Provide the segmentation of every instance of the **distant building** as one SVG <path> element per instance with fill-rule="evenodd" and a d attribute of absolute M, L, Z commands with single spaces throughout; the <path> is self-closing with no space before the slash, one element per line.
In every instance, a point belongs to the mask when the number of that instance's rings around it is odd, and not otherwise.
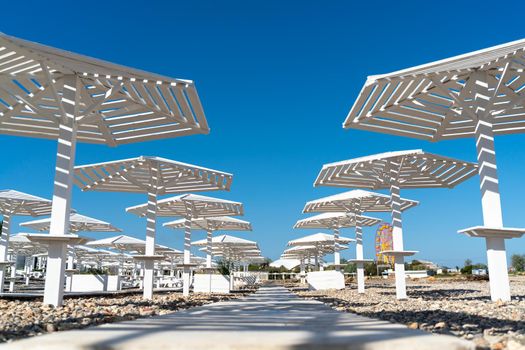
<path fill-rule="evenodd" d="M 485 269 L 473 269 L 472 271 L 472 275 L 487 275 L 487 270 Z"/>
<path fill-rule="evenodd" d="M 436 270 L 438 269 L 438 265 L 430 261 L 420 260 L 416 260 L 428 270 Z"/>

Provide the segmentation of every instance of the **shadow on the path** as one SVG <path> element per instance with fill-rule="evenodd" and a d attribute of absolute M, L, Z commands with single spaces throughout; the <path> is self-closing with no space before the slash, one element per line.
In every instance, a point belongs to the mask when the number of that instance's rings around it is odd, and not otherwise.
<path fill-rule="evenodd" d="M 198 337 L 204 332 L 224 333 L 224 340 L 235 341 L 235 336 L 245 332 L 255 332 L 260 335 L 264 332 L 297 332 L 306 335 L 297 347 L 303 349 L 324 347 L 328 346 L 332 349 L 349 349 L 361 349 L 367 344 L 389 340 L 427 336 L 426 332 L 411 330 L 405 327 L 376 319 L 370 319 L 332 310 L 326 305 L 315 301 L 299 298 L 283 288 L 277 287 L 262 288 L 256 293 L 240 300 L 222 302 L 175 313 L 163 316 L 113 324 L 102 327 L 83 329 L 84 336 L 89 339 L 89 331 L 107 332 L 111 335 L 102 341 L 95 342 L 82 348 L 88 350 L 111 349 L 122 343 L 136 340 L 165 332 L 173 332 L 174 341 L 183 333 L 184 337 Z M 262 343 L 268 339 L 260 339 Z"/>

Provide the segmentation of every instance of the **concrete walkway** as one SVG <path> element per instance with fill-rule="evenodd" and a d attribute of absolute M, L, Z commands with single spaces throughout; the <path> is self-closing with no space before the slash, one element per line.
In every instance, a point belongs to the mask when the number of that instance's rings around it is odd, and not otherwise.
<path fill-rule="evenodd" d="M 26 339 L 3 345 L 1 349 L 44 349 L 49 350 L 72 349 L 94 350 L 119 349 L 125 350 L 146 349 L 158 350 L 165 349 L 367 349 L 393 350 L 398 349 L 436 349 L 441 350 L 474 349 L 473 344 L 450 336 L 434 335 L 416 330 L 412 330 L 400 325 L 336 311 L 317 301 L 300 299 L 282 287 L 262 287 L 258 292 L 240 300 L 222 302 L 177 312 L 167 315 L 104 325 L 78 330 L 59 332 Z"/>

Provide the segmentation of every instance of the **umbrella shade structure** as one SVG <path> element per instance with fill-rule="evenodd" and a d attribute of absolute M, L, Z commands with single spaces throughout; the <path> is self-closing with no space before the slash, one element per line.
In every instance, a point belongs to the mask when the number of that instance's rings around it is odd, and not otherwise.
<path fill-rule="evenodd" d="M 524 78 L 525 39 L 508 43 L 391 73 L 368 77 L 366 82 L 343 124 L 344 128 L 354 128 L 433 141 L 462 138 L 475 138 L 480 179 L 483 214 L 483 225 L 458 231 L 468 235 L 472 230 L 476 231 L 475 237 L 485 237 L 492 300 L 510 301 L 510 286 L 508 276 L 505 243 L 505 239 L 519 237 L 524 233 L 523 229 L 505 228 L 503 224 L 494 139 L 495 135 L 521 133 L 525 132 L 525 95 L 522 90 Z"/>
<path fill-rule="evenodd" d="M 358 221 L 355 215 L 351 215 L 344 212 L 330 212 L 326 213 L 323 213 L 297 221 L 294 227 L 295 229 L 310 228 L 328 228 L 333 230 L 333 234 L 335 238 L 334 243 L 337 242 L 340 233 L 340 229 L 346 227 L 355 227 Z M 360 215 L 360 224 L 363 226 L 371 226 L 380 222 L 381 220 L 376 218 Z M 338 272 L 340 269 L 340 253 L 336 249 L 334 252 L 334 262 L 335 268 Z M 362 248 L 362 242 L 356 245 L 356 254 L 360 244 Z"/>
<path fill-rule="evenodd" d="M 235 263 L 245 263 L 253 262 L 261 258 L 261 252 L 258 246 L 257 242 L 229 235 L 221 235 L 213 238 L 212 241 L 212 254 L 215 256 L 221 257 L 229 262 L 234 267 Z M 192 243 L 192 245 L 201 246 L 207 246 L 208 244 L 207 240 L 200 240 Z M 200 249 L 208 249 L 208 247 Z"/>
<path fill-rule="evenodd" d="M 9 249 L 15 251 L 21 252 L 25 254 L 32 255 L 45 253 L 46 251 L 45 247 L 37 243 L 31 241 L 28 237 L 31 234 L 27 233 L 20 233 L 11 236 L 9 242 Z"/>
<path fill-rule="evenodd" d="M 111 237 L 92 241 L 85 244 L 89 247 L 91 247 L 114 249 L 120 251 L 144 251 L 146 243 L 145 241 L 140 239 L 125 235 L 119 235 Z"/>
<path fill-rule="evenodd" d="M 429 153 L 418 149 L 412 150 L 382 153 L 324 165 L 313 186 L 326 186 L 377 189 L 389 189 L 391 197 L 391 207 L 393 226 L 393 242 L 394 250 L 390 253 L 398 259 L 396 275 L 404 275 L 399 270 L 404 268 L 404 251 L 401 210 L 398 204 L 400 197 L 400 188 L 437 188 L 441 187 L 452 188 L 475 175 L 477 171 L 477 165 L 472 163 Z M 396 294 L 399 299 L 407 298 L 403 278 Z"/>
<path fill-rule="evenodd" d="M 287 270 L 291 270 L 301 265 L 301 261 L 298 259 L 287 259 L 281 258 L 270 263 L 271 268 L 272 267 L 279 268 L 282 266 Z"/>
<path fill-rule="evenodd" d="M 364 224 L 361 219 L 363 212 L 393 212 L 392 207 L 392 196 L 382 194 L 363 190 L 353 190 L 311 201 L 306 204 L 303 212 L 338 212 L 343 211 L 354 216 L 356 221 L 355 229 L 356 237 L 356 256 L 358 291 L 360 293 L 364 293 L 364 259 L 362 243 L 362 228 Z M 406 251 L 401 248 L 397 248 L 399 253 L 395 255 L 396 259 L 396 296 L 401 299 L 406 298 L 406 285 L 404 273 L 404 255 L 414 254 L 414 251 Z M 401 226 L 401 212 L 417 205 L 417 201 L 405 199 L 399 197 L 395 200 L 396 206 L 396 210 L 399 214 L 395 221 L 400 228 Z M 397 229 L 397 241 L 402 243 L 402 231 Z"/>
<path fill-rule="evenodd" d="M 139 157 L 92 164 L 76 166 L 74 170 L 75 184 L 84 191 L 126 192 L 135 193 L 153 193 L 158 196 L 161 195 L 188 192 L 223 190 L 229 190 L 231 186 L 233 175 L 220 171 L 155 156 L 139 156 Z"/>
<path fill-rule="evenodd" d="M 121 229 L 117 228 L 109 223 L 93 218 L 76 213 L 71 213 L 70 218 L 69 233 L 88 232 L 121 232 Z M 21 223 L 20 226 L 30 228 L 42 232 L 49 232 L 51 225 L 51 218 L 42 219 Z M 70 245 L 67 249 L 67 269 L 73 270 L 75 254 L 74 245 Z M 37 242 L 48 237 L 47 233 L 44 237 L 40 234 L 29 235 L 29 239 L 34 240 Z M 66 281 L 66 285 L 70 284 L 69 276 Z"/>
<path fill-rule="evenodd" d="M 191 229 L 201 229 L 207 231 L 207 268 L 212 268 L 212 235 L 214 231 L 222 230 L 239 231 L 252 231 L 252 227 L 250 223 L 246 221 L 231 217 L 225 216 L 217 217 L 196 218 L 191 220 Z M 163 226 L 175 229 L 180 229 L 185 228 L 185 219 L 181 219 L 165 223 Z"/>
<path fill-rule="evenodd" d="M 146 156 L 140 157 L 79 166 L 75 167 L 75 183 L 84 191 L 98 191 L 144 193 L 148 196 L 147 220 L 146 235 L 147 248 L 143 257 L 145 261 L 144 292 L 144 299 L 151 299 L 153 291 L 154 269 L 154 260 L 160 256 L 155 254 L 156 226 L 157 216 L 163 216 L 158 210 L 157 197 L 161 195 L 193 191 L 229 190 L 233 179 L 231 174 L 207 168 L 158 157 Z"/>
<path fill-rule="evenodd" d="M 63 299 L 64 265 L 66 246 L 77 241 L 79 237 L 68 235 L 71 204 L 72 177 L 77 142 L 82 142 L 115 146 L 132 143 L 197 134 L 208 134 L 209 128 L 194 83 L 188 80 L 175 79 L 115 64 L 43 45 L 0 33 L 0 64 L 1 68 L 0 97 L 2 104 L 0 111 L 0 134 L 52 139 L 58 140 L 53 196 L 52 220 L 50 230 L 51 238 L 41 238 L 47 241 L 49 248 L 44 303 L 60 306 Z"/>
<path fill-rule="evenodd" d="M 157 202 L 157 215 L 162 217 L 185 216 L 187 211 L 191 208 L 192 217 L 199 218 L 222 216 L 242 216 L 244 212 L 242 203 L 207 196 L 192 194 L 185 194 L 163 199 Z M 134 214 L 140 217 L 145 217 L 147 213 L 147 203 L 126 208 L 127 212 Z M 187 222 L 191 226 L 191 220 Z"/>
<path fill-rule="evenodd" d="M 336 239 L 334 235 L 323 233 L 314 234 L 299 238 L 288 242 L 288 246 L 292 246 L 315 245 L 330 245 L 334 243 L 334 242 L 342 244 L 350 243 L 351 242 L 355 242 L 355 240 L 350 238 L 340 236 Z"/>
<path fill-rule="evenodd" d="M 0 64 L 2 68 L 2 92 L 1 97 L 4 102 L 0 132 L 4 134 L 55 139 L 60 138 L 61 128 L 61 120 L 68 111 L 65 105 L 70 104 L 65 98 L 67 90 L 73 89 L 73 105 L 77 109 L 74 113 L 77 138 L 80 142 L 117 145 L 148 140 L 194 134 L 207 134 L 209 130 L 194 83 L 188 80 L 175 79 L 115 64 L 43 45 L 0 33 Z"/>
<path fill-rule="evenodd" d="M 220 235 L 212 238 L 212 249 L 223 247 L 232 246 L 238 247 L 243 246 L 243 247 L 248 246 L 257 246 L 257 242 L 237 237 L 229 235 Z M 191 244 L 197 246 L 207 246 L 207 239 L 204 239 L 192 242 Z"/>
<path fill-rule="evenodd" d="M 121 256 L 124 252 L 133 253 L 132 258 L 141 260 L 146 253 L 148 244 L 147 241 L 126 235 L 118 235 L 115 236 L 97 240 L 86 243 L 86 246 L 99 248 L 103 248 L 117 250 Z M 163 259 L 171 254 L 174 256 L 177 251 L 168 247 L 156 244 L 155 249 L 160 255 L 156 258 L 159 260 Z M 124 259 L 121 258 L 118 260 L 119 264 L 119 270 L 122 271 L 123 267 Z M 148 260 L 145 260 L 144 265 L 144 277 L 146 277 L 147 267 Z M 154 261 L 150 259 L 151 265 L 154 265 Z M 151 270 L 153 270 L 153 266 L 151 266 Z"/>
<path fill-rule="evenodd" d="M 326 212 L 339 212 L 344 211 L 348 213 L 354 213 L 356 210 L 362 213 L 367 212 L 391 212 L 390 197 L 391 196 L 380 193 L 362 190 L 351 190 L 307 202 L 303 210 L 303 213 L 312 213 L 317 212 L 321 213 Z M 403 211 L 418 205 L 419 202 L 412 200 L 401 198 L 399 204 L 402 211 Z"/>
<path fill-rule="evenodd" d="M 325 164 L 322 168 L 313 186 L 326 186 L 352 188 L 381 189 L 390 189 L 393 183 L 402 188 L 436 188 L 440 187 L 451 188 L 477 174 L 477 164 L 430 153 L 417 149 L 382 153 L 333 163 Z"/>
<path fill-rule="evenodd" d="M 356 224 L 355 216 L 351 215 L 344 212 L 326 212 L 303 219 L 297 221 L 293 228 L 298 229 L 308 229 L 331 228 L 341 228 L 354 227 Z M 375 218 L 361 215 L 362 224 L 366 226 L 372 226 L 380 222 L 382 220 Z"/>
<path fill-rule="evenodd" d="M 290 248 L 285 249 L 281 257 L 287 259 L 299 259 L 301 263 L 300 270 L 302 276 L 305 272 L 304 267 L 304 260 L 311 262 L 311 258 L 314 257 L 314 266 L 323 266 L 318 262 L 324 255 L 342 251 L 343 250 L 348 249 L 348 246 L 343 244 L 338 243 L 334 244 L 330 242 L 331 243 L 309 243 L 305 242 L 300 244 L 291 246 Z M 294 241 L 289 241 L 288 244 L 289 245 Z"/>
<path fill-rule="evenodd" d="M 323 255 L 329 252 L 333 253 L 335 257 L 340 255 L 340 251 L 347 248 L 345 245 L 343 249 L 343 245 L 351 242 L 355 242 L 355 240 L 350 238 L 339 236 L 339 234 L 330 235 L 325 233 L 315 233 L 317 234 L 310 235 L 293 240 L 288 242 L 288 246 L 297 246 L 296 251 L 302 250 L 311 251 L 307 249 L 301 249 L 301 247 L 315 247 L 314 251 L 316 252 L 315 258 L 317 259 L 319 255 Z M 289 253 L 295 250 L 287 250 L 286 253 Z M 340 262 L 337 264 L 340 265 Z"/>
<path fill-rule="evenodd" d="M 51 212 L 52 202 L 49 200 L 25 193 L 10 189 L 0 190 L 0 213 L 2 216 L 2 226 L 0 240 L 0 294 L 3 290 L 5 275 L 5 266 L 11 263 L 7 259 L 7 251 L 9 243 L 11 227 L 11 220 L 14 215 L 27 216 L 31 216 L 35 217 L 45 215 L 49 215 Z"/>
<path fill-rule="evenodd" d="M 89 247 L 112 249 L 119 251 L 121 253 L 126 252 L 133 253 L 137 252 L 141 254 L 145 253 L 147 242 L 143 240 L 133 237 L 126 235 L 119 235 L 111 237 L 92 241 L 85 243 L 85 245 Z M 156 249 L 159 253 L 168 254 L 180 252 L 176 250 L 165 246 L 160 245 L 156 245 Z"/>
<path fill-rule="evenodd" d="M 238 216 L 243 215 L 244 211 L 242 203 L 205 196 L 193 194 L 184 194 L 163 199 L 156 202 L 155 209 L 151 207 L 151 203 L 143 204 L 127 208 L 126 211 L 141 217 L 143 217 L 152 210 L 155 210 L 157 216 L 169 217 L 180 216 L 184 217 L 185 221 L 184 253 L 183 276 L 184 281 L 183 292 L 185 296 L 189 295 L 190 273 L 191 236 L 192 222 L 193 218 L 201 218 L 223 216 Z"/>
<path fill-rule="evenodd" d="M 70 233 L 85 232 L 121 232 L 122 230 L 118 228 L 107 222 L 83 215 L 76 213 L 72 213 L 70 216 L 70 222 L 69 231 Z M 41 232 L 45 232 L 49 231 L 51 224 L 51 218 L 46 218 L 22 223 L 21 222 L 20 226 L 30 228 Z"/>
<path fill-rule="evenodd" d="M 256 257 L 260 256 L 261 252 L 258 246 L 257 242 L 229 235 L 218 235 L 220 236 L 213 237 L 210 245 L 207 239 L 199 240 L 192 243 L 192 245 L 199 246 L 204 246 L 207 248 L 201 248 L 212 253 L 210 255 L 224 258 L 225 259 L 235 261 L 240 261 L 249 257 Z"/>

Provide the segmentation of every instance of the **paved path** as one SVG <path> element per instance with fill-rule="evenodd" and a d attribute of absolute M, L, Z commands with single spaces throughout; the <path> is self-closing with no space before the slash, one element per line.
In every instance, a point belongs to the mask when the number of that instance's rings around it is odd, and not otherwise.
<path fill-rule="evenodd" d="M 125 350 L 150 349 L 154 350 L 171 349 L 250 349 L 379 349 L 384 350 L 405 349 L 436 349 L 440 350 L 473 349 L 472 343 L 449 336 L 429 334 L 421 331 L 408 329 L 404 326 L 336 311 L 317 301 L 300 299 L 282 287 L 263 287 L 256 293 L 242 299 L 212 304 L 166 315 L 93 327 L 84 329 L 53 333 L 18 341 L 0 346 L 3 349 L 59 350 L 65 349 L 102 350 L 116 349 Z"/>

